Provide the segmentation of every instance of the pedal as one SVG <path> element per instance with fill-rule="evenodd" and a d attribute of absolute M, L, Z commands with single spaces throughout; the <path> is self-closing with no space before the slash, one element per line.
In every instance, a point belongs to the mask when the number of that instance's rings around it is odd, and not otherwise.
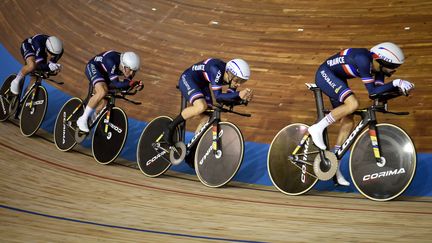
<path fill-rule="evenodd" d="M 76 128 L 75 131 L 75 141 L 78 143 L 82 143 L 85 139 L 89 133 L 84 132 L 82 131 L 78 128 Z"/>

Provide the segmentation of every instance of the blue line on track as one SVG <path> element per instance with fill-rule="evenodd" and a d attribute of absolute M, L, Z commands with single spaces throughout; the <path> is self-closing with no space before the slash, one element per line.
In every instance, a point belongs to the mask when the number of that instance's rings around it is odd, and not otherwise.
<path fill-rule="evenodd" d="M 218 241 L 239 242 L 251 242 L 262 243 L 258 241 L 239 240 L 224 238 L 210 237 L 204 236 L 200 236 L 184 234 L 174 233 L 159 231 L 150 230 L 134 228 L 121 226 L 105 224 L 94 222 L 75 219 L 56 216 L 40 213 L 22 209 L 17 208 L 4 205 L 0 205 L 0 208 L 2 208 L 19 212 L 40 216 L 54 219 L 68 221 L 78 223 L 98 226 L 119 229 L 133 231 L 148 233 L 156 234 L 173 236 L 190 238 L 210 240 Z"/>

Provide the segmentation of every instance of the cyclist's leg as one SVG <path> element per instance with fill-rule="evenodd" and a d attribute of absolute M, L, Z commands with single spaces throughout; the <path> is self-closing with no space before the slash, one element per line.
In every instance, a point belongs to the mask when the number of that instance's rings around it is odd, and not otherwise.
<path fill-rule="evenodd" d="M 204 112 L 207 108 L 207 104 L 204 98 L 204 95 L 201 89 L 195 83 L 189 73 L 187 71 L 181 75 L 179 82 L 179 88 L 182 94 L 192 105 L 186 108 L 169 124 L 165 134 L 164 139 L 169 145 L 173 145 L 173 135 L 175 130 L 177 126 L 181 124 L 187 120 Z"/>
<path fill-rule="evenodd" d="M 95 109 L 95 110 L 90 116 L 90 120 L 89 124 L 90 124 L 95 121 L 96 118 L 100 113 L 103 109 L 103 108 L 107 106 L 108 102 L 106 99 L 102 99 L 99 103 Z"/>
<path fill-rule="evenodd" d="M 199 133 L 198 132 L 205 124 L 206 123 L 208 122 L 210 118 L 206 113 L 203 113 L 199 115 L 200 122 L 199 123 L 195 131 L 195 134 Z"/>
<path fill-rule="evenodd" d="M 322 149 L 327 149 L 323 139 L 323 132 L 326 127 L 332 124 L 336 121 L 347 115 L 353 113 L 357 109 L 358 105 L 358 101 L 353 95 L 352 91 L 347 85 L 346 81 L 343 80 L 335 75 L 325 65 L 321 65 L 316 74 L 316 83 L 319 88 L 328 96 L 333 99 L 337 99 L 342 105 L 334 109 L 321 120 L 317 123 L 311 126 L 308 130 L 311 135 L 314 142 L 318 147 Z"/>
<path fill-rule="evenodd" d="M 11 83 L 11 92 L 16 95 L 20 92 L 19 87 L 20 87 L 20 83 L 23 81 L 25 76 L 36 69 L 35 51 L 34 50 L 31 44 L 29 44 L 26 39 L 21 45 L 20 49 L 21 53 L 22 56 L 25 61 L 24 65 L 20 70 L 15 78 Z"/>
<path fill-rule="evenodd" d="M 85 108 L 83 115 L 77 120 L 77 124 L 80 130 L 84 132 L 89 132 L 88 123 L 87 124 L 88 119 L 95 111 L 100 102 L 106 95 L 108 91 L 108 87 L 103 76 L 102 76 L 93 63 L 91 62 L 87 64 L 85 73 L 87 77 L 93 86 L 94 95 L 89 99 L 88 103 Z"/>
<path fill-rule="evenodd" d="M 340 148 L 342 143 L 347 139 L 353 128 L 355 124 L 354 117 L 353 113 L 344 117 L 340 119 L 340 121 L 341 127 L 340 127 L 335 146 L 334 145 L 333 151 L 336 152 Z M 336 173 L 336 179 L 338 184 L 344 186 L 349 186 L 350 184 L 344 177 L 340 170 L 340 162 L 339 165 L 338 169 Z"/>

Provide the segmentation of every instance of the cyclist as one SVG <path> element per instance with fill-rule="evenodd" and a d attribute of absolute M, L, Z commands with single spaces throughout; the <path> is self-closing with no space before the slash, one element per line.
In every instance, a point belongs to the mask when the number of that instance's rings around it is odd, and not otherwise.
<path fill-rule="evenodd" d="M 342 142 L 346 140 L 354 126 L 354 118 L 352 113 L 358 108 L 359 103 L 352 90 L 348 86 L 347 79 L 361 78 L 369 94 L 377 94 L 394 89 L 399 89 L 406 94 L 414 88 L 414 84 L 402 79 L 396 79 L 388 83 L 384 83 L 384 78 L 392 76 L 400 65 L 404 63 L 405 58 L 401 49 L 393 43 L 385 42 L 377 45 L 368 50 L 365 48 L 351 48 L 343 50 L 327 59 L 318 69 L 315 76 L 316 84 L 330 99 L 334 109 L 320 121 L 311 126 L 308 130 L 312 137 L 314 144 L 321 149 L 327 149 L 323 139 L 323 132 L 326 127 L 339 120 L 341 121 L 341 126 L 334 149 L 337 151 L 340 147 Z M 349 182 L 345 179 L 338 168 L 336 175 L 337 182 L 341 185 L 350 186 Z"/>
<path fill-rule="evenodd" d="M 21 54 L 25 62 L 24 66 L 20 70 L 15 78 L 11 83 L 10 91 L 15 95 L 13 100 L 10 104 L 14 104 L 17 99 L 16 98 L 20 91 L 19 89 L 26 75 L 36 70 L 40 70 L 46 72 L 58 73 L 61 69 L 61 65 L 57 63 L 63 54 L 63 43 L 58 37 L 45 35 L 46 34 L 39 34 L 28 38 L 23 41 L 20 48 Z"/>
<path fill-rule="evenodd" d="M 201 122 L 197 130 L 208 120 L 208 116 L 203 115 L 208 106 L 212 106 L 212 91 L 217 102 L 229 101 L 251 101 L 253 92 L 247 88 L 240 91 L 236 90 L 249 79 L 250 73 L 250 69 L 248 63 L 241 59 L 235 59 L 231 60 L 227 63 L 219 59 L 209 58 L 209 59 L 196 63 L 184 71 L 180 77 L 179 82 L 179 86 L 181 93 L 188 101 L 191 105 L 182 111 L 169 125 L 165 131 L 164 140 L 171 146 L 174 144 L 173 139 L 173 134 L 176 127 L 192 117 L 201 117 Z M 228 85 L 227 93 L 223 93 L 222 89 L 222 85 Z"/>
<path fill-rule="evenodd" d="M 135 53 L 130 51 L 122 53 L 111 50 L 99 54 L 92 58 L 86 65 L 85 73 L 90 83 L 89 89 L 89 94 L 94 93 L 89 100 L 86 106 L 83 114 L 77 121 L 78 128 L 83 132 L 87 133 L 89 132 L 88 123 L 88 118 L 100 111 L 106 105 L 103 101 L 103 98 L 107 95 L 109 88 L 127 89 L 134 87 L 143 86 L 142 81 L 132 80 L 140 67 L 140 57 Z M 123 75 L 124 79 L 120 80 L 119 75 Z"/>

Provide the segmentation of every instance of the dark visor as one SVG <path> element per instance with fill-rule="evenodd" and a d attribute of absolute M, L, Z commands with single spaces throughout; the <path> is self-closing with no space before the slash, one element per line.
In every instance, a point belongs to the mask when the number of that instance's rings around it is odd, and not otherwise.
<path fill-rule="evenodd" d="M 396 64 L 388 62 L 385 61 L 381 59 L 377 59 L 377 62 L 382 66 L 386 68 L 393 69 L 397 69 L 400 65 L 401 64 Z"/>

